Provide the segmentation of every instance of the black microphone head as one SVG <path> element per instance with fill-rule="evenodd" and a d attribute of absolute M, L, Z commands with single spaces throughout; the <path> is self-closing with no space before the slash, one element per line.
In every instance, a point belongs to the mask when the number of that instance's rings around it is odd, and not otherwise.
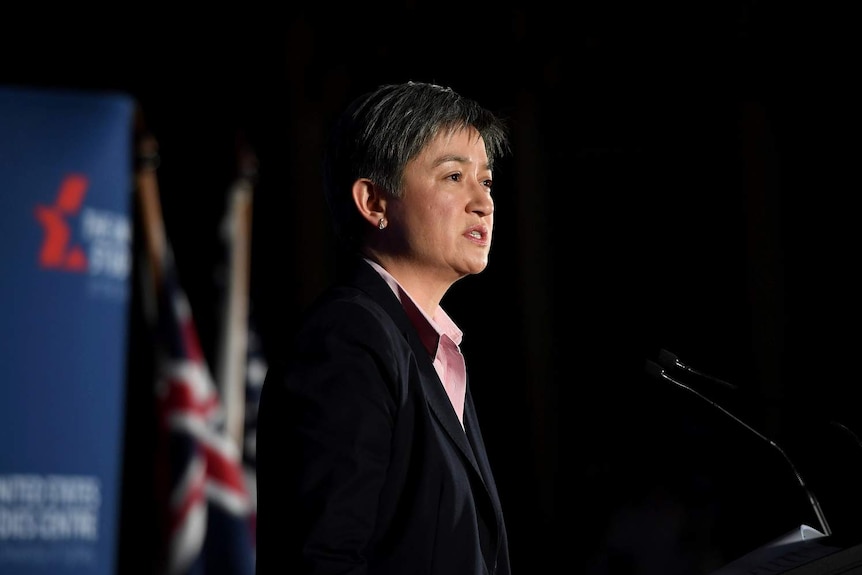
<path fill-rule="evenodd" d="M 665 349 L 661 349 L 659 352 L 658 360 L 661 365 L 668 369 L 671 369 L 677 367 L 683 367 L 682 363 L 681 363 L 676 355 Z"/>

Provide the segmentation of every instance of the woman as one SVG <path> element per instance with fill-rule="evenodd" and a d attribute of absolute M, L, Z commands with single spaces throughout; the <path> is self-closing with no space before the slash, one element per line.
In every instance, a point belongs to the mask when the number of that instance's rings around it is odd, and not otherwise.
<path fill-rule="evenodd" d="M 509 149 L 503 120 L 449 88 L 427 83 L 410 82 L 382 86 L 352 102 L 335 125 L 324 157 L 325 192 L 341 250 L 337 281 L 311 306 L 282 362 L 272 362 L 259 403 L 257 450 L 258 512 L 257 573 L 509 575 L 508 535 L 467 380 L 466 367 L 459 348 L 462 332 L 439 304 L 450 287 L 460 278 L 481 272 L 487 266 L 493 231 L 492 169 L 494 161 Z"/>

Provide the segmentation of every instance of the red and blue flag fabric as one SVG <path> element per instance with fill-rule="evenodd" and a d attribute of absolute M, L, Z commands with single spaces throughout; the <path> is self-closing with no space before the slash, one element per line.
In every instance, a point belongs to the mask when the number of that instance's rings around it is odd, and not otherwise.
<path fill-rule="evenodd" d="M 158 305 L 157 326 L 156 388 L 159 435 L 157 461 L 157 490 L 165 524 L 164 575 L 253 575 L 255 554 L 253 504 L 244 474 L 241 450 L 226 432 L 223 408 L 200 342 L 187 296 L 180 286 L 171 254 L 168 249 L 155 295 Z"/>

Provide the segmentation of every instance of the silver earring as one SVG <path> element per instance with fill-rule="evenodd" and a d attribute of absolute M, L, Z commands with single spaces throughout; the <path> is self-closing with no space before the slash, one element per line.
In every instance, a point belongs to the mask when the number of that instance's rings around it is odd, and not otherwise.
<path fill-rule="evenodd" d="M 382 230 L 386 227 L 387 223 L 385 217 L 381 217 L 378 223 L 378 230 Z"/>

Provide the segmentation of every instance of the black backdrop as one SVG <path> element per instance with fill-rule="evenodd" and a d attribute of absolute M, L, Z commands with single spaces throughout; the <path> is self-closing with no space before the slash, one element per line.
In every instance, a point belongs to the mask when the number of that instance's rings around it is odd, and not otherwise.
<path fill-rule="evenodd" d="M 380 83 L 418 78 L 450 85 L 510 118 L 515 152 L 495 173 L 497 196 L 495 244 L 487 272 L 457 284 L 443 303 L 465 331 L 464 350 L 509 523 L 516 572 L 625 573 L 702 574 L 802 523 L 818 525 L 781 453 L 703 401 L 644 373 L 644 362 L 665 347 L 698 368 L 738 384 L 747 394 L 784 399 L 758 404 L 736 396 L 722 399 L 784 447 L 816 491 L 836 533 L 860 536 L 856 490 L 862 443 L 826 422 L 831 418 L 856 431 L 857 292 L 854 160 L 859 151 L 849 13 L 752 1 L 703 5 L 596 2 L 552 9 L 540 4 L 422 5 L 397 2 L 368 11 L 328 7 L 303 12 L 238 4 L 196 11 L 141 4 L 124 14 L 74 8 L 33 17 L 19 12 L 7 19 L 0 82 L 42 87 L 120 90 L 135 95 L 161 148 L 160 186 L 167 229 L 207 352 L 215 349 L 217 231 L 235 169 L 234 148 L 238 132 L 252 142 L 261 165 L 254 207 L 252 294 L 266 353 L 276 356 L 298 313 L 331 275 L 331 240 L 319 183 L 318 154 L 326 125 L 351 97 Z M 139 493 L 147 467 L 126 463 L 123 529 L 153 521 Z M 140 386 L 129 390 L 127 458 L 133 462 L 142 448 L 148 395 Z M 124 534 L 120 562 L 124 573 L 134 571 L 147 539 Z"/>

